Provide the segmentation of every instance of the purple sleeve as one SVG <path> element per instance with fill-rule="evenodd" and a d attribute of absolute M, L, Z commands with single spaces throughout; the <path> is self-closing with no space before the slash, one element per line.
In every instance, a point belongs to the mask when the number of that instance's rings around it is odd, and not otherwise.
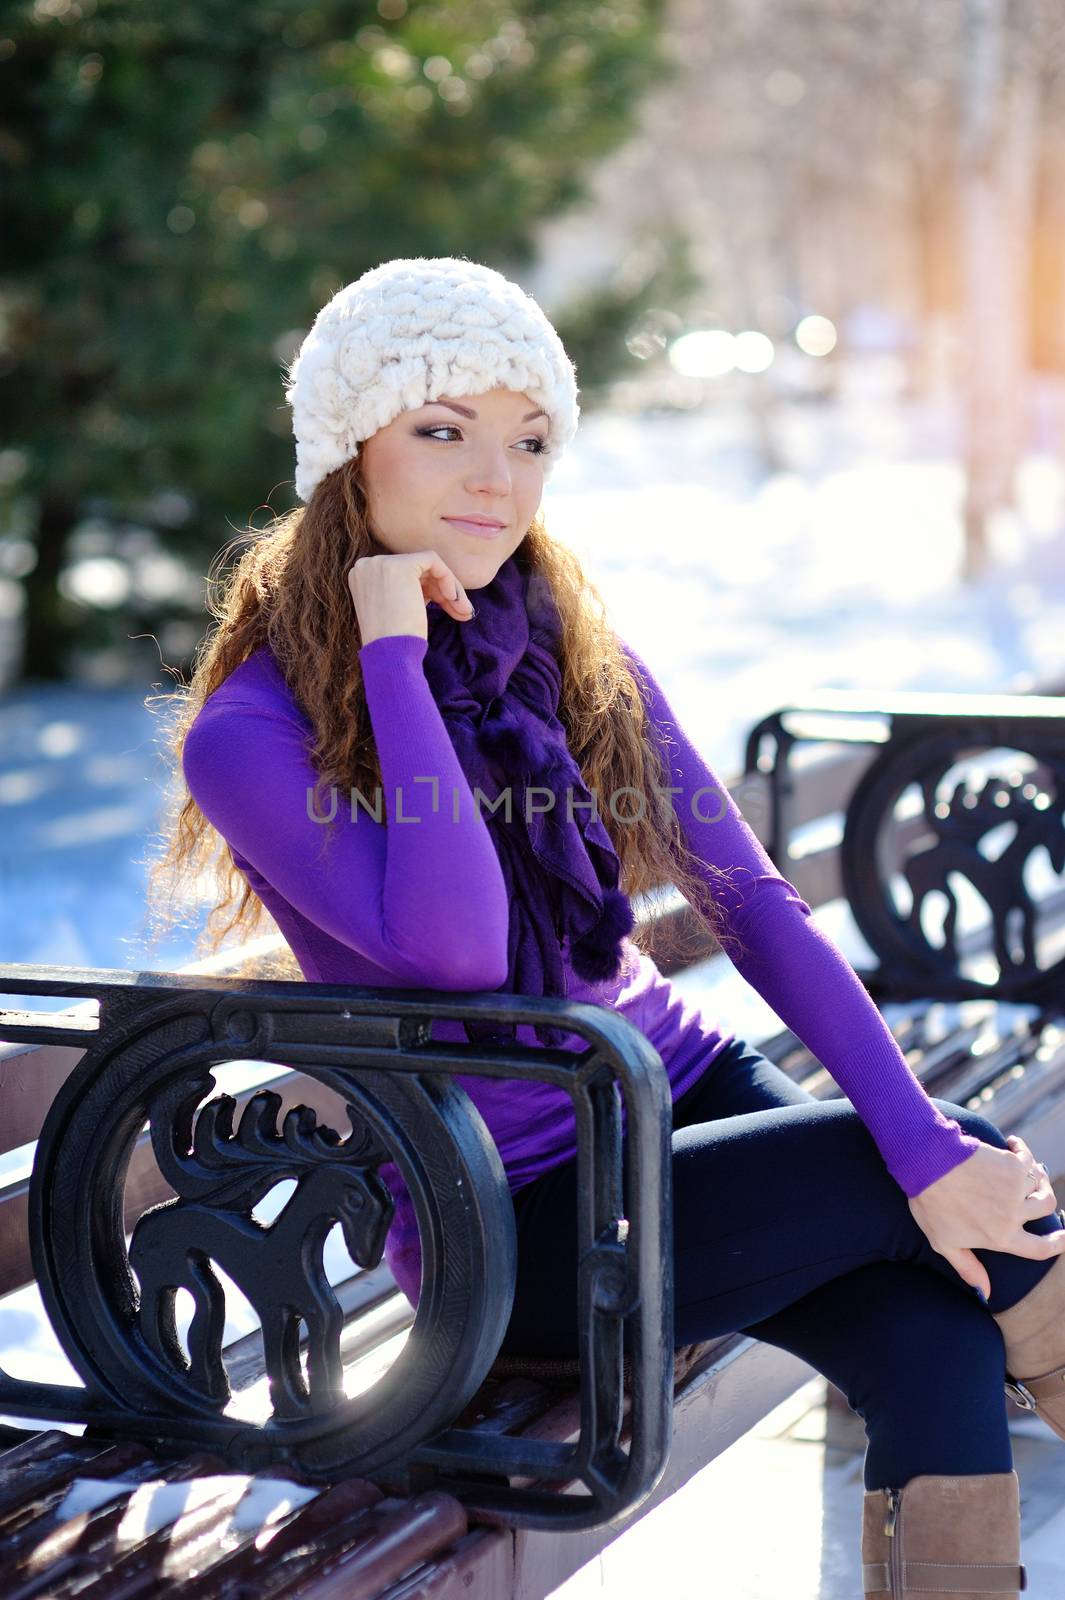
<path fill-rule="evenodd" d="M 226 698 L 206 703 L 186 737 L 182 760 L 186 781 L 197 804 L 230 845 L 294 907 L 325 932 L 394 975 L 400 986 L 463 990 L 497 988 L 506 978 L 509 913 L 503 875 L 487 826 L 475 809 L 472 793 L 421 666 L 428 643 L 417 635 L 388 635 L 373 640 L 359 651 L 367 703 L 381 767 L 384 825 L 351 801 L 349 789 L 326 790 L 318 802 L 322 816 L 336 808 L 329 849 L 322 855 L 326 826 L 312 817 L 310 800 L 317 775 L 307 752 L 307 729 L 283 708 Z M 366 795 L 366 805 L 373 809 L 377 796 Z"/>
<path fill-rule="evenodd" d="M 876 1143 L 890 1172 L 907 1195 L 915 1195 L 973 1154 L 982 1141 L 964 1132 L 956 1119 L 946 1117 L 928 1096 L 851 964 L 813 919 L 810 907 L 775 867 L 719 777 L 691 745 L 649 669 L 626 641 L 619 640 L 644 682 L 640 690 L 677 793 L 672 798 L 688 846 L 702 863 L 735 870 L 733 888 L 709 873 L 700 876 L 747 953 L 730 955 L 736 968 L 825 1067 L 854 1106 Z"/>

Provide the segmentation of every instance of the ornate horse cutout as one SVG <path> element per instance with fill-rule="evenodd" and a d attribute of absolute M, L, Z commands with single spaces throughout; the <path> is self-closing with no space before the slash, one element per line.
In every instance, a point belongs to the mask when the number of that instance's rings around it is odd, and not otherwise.
<path fill-rule="evenodd" d="M 1059 813 L 1025 776 L 1013 778 L 990 776 L 976 792 L 963 780 L 956 784 L 947 800 L 937 800 L 933 782 L 922 782 L 925 816 L 938 836 L 930 847 L 913 853 L 902 868 L 913 899 L 908 923 L 914 934 L 923 938 L 922 911 L 927 896 L 939 891 L 948 902 L 943 927 L 943 947 L 955 967 L 959 959 L 956 944 L 957 900 L 949 875 L 959 871 L 983 898 L 991 914 L 995 956 L 1001 973 L 1037 968 L 1035 936 L 1036 908 L 1024 882 L 1024 868 L 1034 848 L 1044 845 L 1055 872 L 1065 872 L 1065 830 Z M 1014 836 L 995 861 L 984 855 L 979 847 L 983 838 L 1006 822 L 1014 825 Z M 1010 919 L 1020 920 L 1020 951 L 1009 948 Z"/>
<path fill-rule="evenodd" d="M 224 1406 L 232 1394 L 221 1354 L 226 1294 L 210 1266 L 213 1259 L 240 1288 L 259 1315 L 272 1404 L 277 1418 L 301 1418 L 344 1400 L 339 1343 L 344 1317 L 325 1273 L 322 1250 L 333 1223 L 339 1223 L 352 1261 L 364 1270 L 379 1263 L 394 1210 L 392 1196 L 374 1169 L 389 1156 L 348 1102 L 352 1136 L 342 1145 L 336 1130 L 318 1124 L 314 1110 L 301 1104 L 286 1112 L 280 1136 L 276 1124 L 282 1097 L 270 1090 L 258 1091 L 246 1105 L 236 1134 L 233 1130 L 234 1099 L 227 1093 L 208 1102 L 192 1120 L 196 1103 L 213 1080 L 198 1079 L 191 1096 L 187 1079 L 156 1096 L 152 1103 L 151 1136 L 161 1171 L 179 1196 L 142 1214 L 134 1228 L 127 1254 L 142 1287 L 136 1326 L 158 1359 L 178 1370 L 205 1397 Z M 275 1220 L 267 1227 L 249 1213 L 279 1181 L 295 1177 L 298 1185 Z M 174 1317 L 176 1291 L 183 1287 L 192 1294 L 196 1308 L 188 1331 L 189 1361 L 186 1365 Z M 299 1320 L 308 1328 L 307 1384 L 300 1367 Z"/>

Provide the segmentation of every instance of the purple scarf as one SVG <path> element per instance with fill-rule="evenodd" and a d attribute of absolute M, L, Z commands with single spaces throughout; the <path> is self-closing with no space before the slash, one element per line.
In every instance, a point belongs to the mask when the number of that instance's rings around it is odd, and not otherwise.
<path fill-rule="evenodd" d="M 567 941 L 572 969 L 589 983 L 615 978 L 624 955 L 623 942 L 635 924 L 629 898 L 618 889 L 620 864 L 604 822 L 591 811 L 591 794 L 569 749 L 557 712 L 562 681 L 557 652 L 562 626 L 549 586 L 516 551 L 486 587 L 471 592 L 476 615 L 467 622 L 457 621 L 434 601 L 428 606 L 428 646 L 423 668 L 468 782 L 485 796 L 480 812 L 492 837 L 506 882 L 509 906 L 508 973 L 501 992 L 562 997 L 567 993 L 562 944 Z M 514 1042 L 514 1024 L 468 1021 L 463 1026 L 471 1043 Z M 537 1024 L 534 1035 L 547 1046 L 564 1041 L 567 1030 Z M 493 812 L 489 805 L 510 787 L 510 822 L 505 801 Z M 553 791 L 556 801 L 535 792 L 526 808 L 526 786 Z"/>

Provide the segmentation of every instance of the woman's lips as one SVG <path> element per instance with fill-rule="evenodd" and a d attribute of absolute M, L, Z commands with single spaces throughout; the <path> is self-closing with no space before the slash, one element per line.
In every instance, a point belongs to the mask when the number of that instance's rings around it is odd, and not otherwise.
<path fill-rule="evenodd" d="M 504 527 L 484 525 L 460 519 L 446 517 L 441 520 L 447 521 L 452 525 L 473 536 L 483 539 L 492 539 L 498 536 L 504 531 Z"/>

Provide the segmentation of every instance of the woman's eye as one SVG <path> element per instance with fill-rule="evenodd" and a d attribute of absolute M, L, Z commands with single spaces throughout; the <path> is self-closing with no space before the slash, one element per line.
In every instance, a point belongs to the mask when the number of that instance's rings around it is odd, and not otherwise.
<path fill-rule="evenodd" d="M 416 430 L 418 435 L 424 437 L 433 437 L 441 432 L 450 432 L 462 434 L 460 429 L 457 425 L 443 424 Z M 531 436 L 526 440 L 520 442 L 525 443 L 532 443 L 537 447 L 533 450 L 525 453 L 536 454 L 548 453 L 550 447 L 538 436 Z"/>

